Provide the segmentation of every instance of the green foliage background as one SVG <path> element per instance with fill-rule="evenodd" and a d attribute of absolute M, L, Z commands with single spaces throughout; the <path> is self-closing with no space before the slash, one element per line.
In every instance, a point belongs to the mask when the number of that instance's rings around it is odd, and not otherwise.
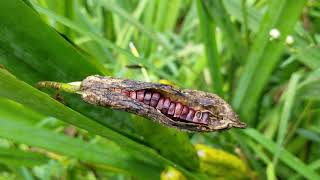
<path fill-rule="evenodd" d="M 0 179 L 170 179 L 165 173 L 177 173 L 171 179 L 235 179 L 302 179 L 320 179 L 320 51 L 320 2 L 315 0 L 257 0 L 139 0 L 0 0 Z M 85 104 L 77 95 L 63 94 L 61 103 L 53 98 L 56 92 L 50 90 L 43 92 L 34 87 L 35 83 L 42 80 L 65 82 L 79 81 L 92 74 L 97 74 L 139 80 L 170 83 L 179 87 L 213 92 L 220 95 L 230 103 L 248 125 L 248 129 L 208 133 L 187 133 L 165 127 L 142 118 L 126 113 Z M 273 39 L 270 34 L 271 29 L 279 30 L 280 36 Z M 138 64 L 143 68 L 132 68 Z"/>

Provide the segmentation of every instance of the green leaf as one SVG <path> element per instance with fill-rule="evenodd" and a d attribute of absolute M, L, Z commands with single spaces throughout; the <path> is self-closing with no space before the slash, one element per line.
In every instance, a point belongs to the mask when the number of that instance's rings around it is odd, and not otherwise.
<path fill-rule="evenodd" d="M 139 130 L 139 134 L 141 134 L 141 138 L 143 142 L 156 149 L 159 150 L 159 153 L 168 158 L 174 162 L 180 164 L 184 167 L 191 170 L 198 170 L 200 165 L 198 156 L 194 146 L 189 143 L 190 142 L 187 134 L 176 129 L 165 127 L 161 125 L 154 123 L 153 122 L 137 116 L 134 126 L 136 130 Z"/>
<path fill-rule="evenodd" d="M 304 137 L 310 140 L 320 144 L 320 134 L 318 134 L 310 130 L 304 129 L 299 129 L 298 128 L 297 133 L 303 137 Z"/>
<path fill-rule="evenodd" d="M 116 44 L 120 45 L 119 46 L 124 48 L 128 46 L 130 39 L 131 39 L 135 29 L 133 28 L 135 27 L 130 25 L 132 24 L 126 23 L 118 34 L 117 36 L 117 40 Z M 137 19 L 138 19 L 141 17 L 142 13 L 147 5 L 151 1 L 143 0 L 141 1 L 139 1 L 139 3 L 137 6 L 137 7 L 132 14 L 133 17 Z"/>
<path fill-rule="evenodd" d="M 39 80 L 50 80 L 50 79 L 67 82 L 71 80 L 82 80 L 82 74 L 100 74 L 98 69 L 90 68 L 90 64 L 87 59 L 81 56 L 63 39 L 56 33 L 41 21 L 39 17 L 26 6 L 22 4 L 19 8 L 21 13 L 26 11 L 25 15 L 17 13 L 10 18 L 15 19 L 11 23 L 16 22 L 23 16 L 28 16 L 28 21 L 19 23 L 19 26 L 32 27 L 36 32 L 43 27 L 49 31 L 41 32 L 48 38 L 37 39 L 37 42 L 31 38 L 32 34 L 28 34 L 24 28 L 17 32 L 13 31 L 11 34 L 18 33 L 14 36 L 24 36 L 24 43 L 34 44 L 33 48 L 37 50 L 37 46 L 45 51 L 47 46 L 52 45 L 47 42 L 56 42 L 50 38 L 61 40 L 54 45 L 58 47 L 64 47 L 64 51 L 50 52 L 46 52 L 46 56 L 50 58 L 58 56 L 57 62 L 53 63 L 56 59 L 51 59 L 47 61 L 43 61 L 38 51 L 29 51 L 22 49 L 24 53 L 30 54 L 30 56 L 39 58 L 29 60 L 27 56 L 24 62 L 19 57 L 15 55 L 15 50 L 7 51 L 7 46 L 11 46 L 9 40 L 0 50 L 4 52 L 0 58 L 0 63 L 3 63 L 7 69 L 14 73 L 16 76 L 29 83 L 33 83 Z M 142 146 L 124 137 L 104 126 L 110 127 L 126 135 L 131 135 L 130 129 L 134 123 L 130 116 L 119 115 L 118 111 L 114 112 L 104 108 L 98 108 L 81 102 L 80 98 L 75 96 L 66 96 L 65 100 L 68 105 L 78 111 L 92 118 L 93 119 L 89 119 L 56 102 L 47 96 L 32 88 L 26 84 L 13 78 L 6 78 L 6 74 L 0 74 L 1 79 L 0 84 L 4 84 L 0 88 L 1 95 L 14 100 L 48 116 L 53 116 L 95 133 L 125 144 L 129 141 L 134 144 L 140 146 L 138 151 L 141 157 L 143 153 Z M 147 130 L 150 132 L 157 131 L 162 138 L 170 140 L 170 143 L 180 147 L 175 151 L 170 151 L 158 141 L 151 142 L 153 138 L 146 138 L 146 143 L 161 152 L 165 152 L 164 156 L 173 160 L 181 165 L 190 169 L 196 169 L 199 165 L 195 151 L 186 134 L 155 125 L 154 127 Z M 142 129 L 136 128 L 133 136 L 139 137 L 143 134 L 139 133 L 147 131 Z M 167 160 L 160 156 L 149 148 L 150 153 L 167 162 Z M 34 71 L 33 64 L 41 64 L 38 68 L 42 71 Z M 52 71 L 49 66 L 63 67 L 56 71 Z M 81 31 L 85 31 L 86 33 L 93 34 L 84 30 L 77 26 L 71 26 Z M 41 72 L 47 72 L 51 76 L 49 77 Z M 16 87 L 19 87 L 20 91 L 15 91 Z M 101 39 L 97 36 L 91 35 L 97 39 Z M 15 48 L 20 48 L 18 42 Z M 14 26 L 13 24 L 8 24 L 8 30 L 9 26 Z M 21 1 L 14 1 L 18 4 Z M 40 9 L 36 5 L 35 9 Z M 62 57 L 68 58 L 70 59 L 62 59 Z M 179 138 L 174 137 L 178 134 Z M 29 97 L 29 100 L 23 97 Z M 114 139 L 111 137 L 115 134 Z M 73 64 L 77 64 L 74 68 Z M 15 27 L 9 27 L 14 29 Z"/>
<path fill-rule="evenodd" d="M 0 162 L 7 165 L 12 166 L 35 166 L 47 163 L 49 160 L 50 159 L 41 154 L 32 152 L 28 152 L 11 148 L 2 148 L 1 146 L 0 151 Z"/>
<path fill-rule="evenodd" d="M 233 100 L 233 104 L 236 109 L 239 110 L 241 118 L 245 120 L 251 124 L 255 115 L 256 105 L 260 97 L 262 92 L 268 81 L 284 49 L 286 36 L 291 33 L 305 4 L 306 0 L 299 0 L 294 3 L 288 0 L 272 0 L 270 2 L 268 10 L 265 15 L 259 29 L 259 33 L 257 35 L 249 53 L 245 68 L 242 74 Z M 280 33 L 280 38 L 271 40 L 269 33 L 272 28 L 276 28 Z"/>
<path fill-rule="evenodd" d="M 90 132 L 104 137 L 120 145 L 121 147 L 126 148 L 127 152 L 136 158 L 141 160 L 147 163 L 154 164 L 158 164 L 159 166 L 172 165 L 172 167 L 174 163 L 164 158 L 158 154 L 153 150 L 137 143 L 98 123 L 86 117 L 59 103 L 51 98 L 47 95 L 16 79 L 15 78 L 4 73 L 4 70 L 0 69 L 0 96 L 8 98 L 13 100 L 35 111 L 47 116 L 55 117 L 66 122 L 73 124 Z M 192 177 L 193 175 L 189 172 L 184 169 L 179 165 L 175 164 L 175 167 L 187 175 Z M 9 113 L 14 115 L 14 112 Z"/>
<path fill-rule="evenodd" d="M 258 11 L 255 7 L 247 5 L 247 3 L 245 3 L 245 6 L 249 6 L 245 9 L 247 9 L 247 13 L 244 12 L 241 7 L 243 2 L 243 0 L 240 1 L 238 0 L 229 0 L 227 1 L 223 1 L 227 11 L 234 17 L 241 22 L 243 23 L 247 22 L 245 20 L 247 17 L 248 28 L 254 32 L 257 32 L 259 29 L 259 24 L 261 23 L 262 15 L 261 11 Z"/>
<path fill-rule="evenodd" d="M 1 24 L 0 31 L 0 57 L 1 61 L 9 70 L 14 70 L 16 65 L 21 63 L 25 63 L 24 68 L 27 66 L 36 72 L 41 74 L 44 79 L 51 80 L 65 79 L 67 81 L 76 81 L 84 78 L 89 75 L 96 74 L 104 74 L 106 71 L 97 61 L 91 60 L 90 61 L 80 54 L 56 32 L 51 28 L 44 24 L 40 18 L 36 18 L 38 15 L 24 3 L 18 0 L 11 1 L 0 1 L 0 20 Z M 20 73 L 17 71 L 12 71 L 16 74 Z M 11 14 L 15 11 L 14 15 Z M 21 19 L 25 19 L 22 22 Z"/>
<path fill-rule="evenodd" d="M 112 12 L 118 15 L 129 23 L 135 27 L 149 38 L 154 41 L 161 45 L 167 50 L 170 52 L 174 51 L 173 50 L 172 46 L 161 38 L 159 35 L 147 27 L 146 27 L 142 24 L 140 22 L 125 11 L 115 3 L 113 3 L 109 1 L 103 0 L 101 0 L 97 2 L 101 3 L 99 4 L 101 5 Z"/>
<path fill-rule="evenodd" d="M 244 61 L 243 60 L 245 54 L 244 50 L 241 37 L 235 26 L 231 23 L 230 17 L 225 8 L 222 0 L 216 0 L 214 1 L 203 1 L 205 5 L 205 8 L 208 13 L 213 20 L 221 30 L 222 33 L 226 41 L 226 46 L 229 47 L 232 52 L 233 57 L 238 60 L 238 62 Z"/>
<path fill-rule="evenodd" d="M 303 81 L 299 84 L 299 90 L 297 94 L 298 96 L 306 99 L 310 99 L 319 100 L 320 98 L 320 90 L 319 92 L 320 86 L 320 68 L 317 69 L 307 74 Z"/>
<path fill-rule="evenodd" d="M 320 179 L 320 175 L 310 168 L 299 159 L 286 150 L 282 148 L 279 148 L 275 143 L 268 139 L 264 137 L 264 136 L 254 129 L 250 128 L 249 128 L 244 131 L 245 134 L 256 141 L 272 154 L 279 153 L 279 159 L 289 167 L 296 171 L 306 178 L 309 179 Z"/>
<path fill-rule="evenodd" d="M 179 9 L 181 4 L 181 0 L 164 0 L 162 1 L 157 1 L 157 7 L 155 25 L 154 24 L 155 29 L 161 32 L 171 32 L 174 30 L 174 26 L 176 23 L 178 17 Z M 168 4 L 168 3 L 170 3 L 169 7 Z"/>
<path fill-rule="evenodd" d="M 267 172 L 266 172 L 268 180 L 276 180 L 277 179 L 275 175 L 275 171 L 274 167 L 272 163 L 269 163 L 267 167 Z"/>
<path fill-rule="evenodd" d="M 310 162 L 309 168 L 313 170 L 316 170 L 320 168 L 320 159 L 319 159 L 317 160 L 316 160 L 311 163 Z M 301 178 L 300 174 L 297 174 L 291 177 L 290 178 L 289 180 L 296 180 L 301 179 Z"/>
<path fill-rule="evenodd" d="M 52 132 L 50 130 L 42 129 L 29 122 L 35 121 L 39 121 L 45 117 L 29 109 L 27 109 L 22 105 L 9 100 L 1 98 L 0 103 L 1 108 L 0 113 L 0 135 L 1 137 L 10 139 L 17 142 L 46 149 L 61 154 L 80 159 L 81 160 L 94 163 L 101 165 L 108 170 L 115 171 L 124 171 L 143 179 L 157 178 L 163 168 L 160 164 L 148 164 L 147 162 L 138 160 L 131 156 L 124 147 L 121 147 L 109 141 L 103 144 L 103 146 L 98 144 L 86 143 L 80 140 Z M 8 113 L 8 112 L 16 111 L 16 113 Z"/>
<path fill-rule="evenodd" d="M 136 57 L 129 51 L 118 46 L 114 44 L 110 41 L 104 38 L 96 33 L 92 32 L 86 28 L 64 17 L 58 15 L 51 11 L 40 6 L 36 4 L 33 4 L 37 11 L 46 15 L 52 19 L 61 23 L 77 32 L 86 36 L 100 44 L 102 47 L 109 48 L 124 55 L 128 57 L 128 60 L 132 63 L 140 63 L 160 76 L 164 77 L 168 79 L 172 79 L 172 77 L 161 70 L 158 69 L 154 67 L 154 65 L 143 58 Z M 179 84 L 179 81 L 175 83 Z"/>
<path fill-rule="evenodd" d="M 316 69 L 320 68 L 320 60 L 319 62 L 320 56 L 320 46 L 312 46 L 310 47 L 299 49 L 297 53 L 293 55 L 298 59 L 298 60 L 307 66 L 312 69 Z"/>
<path fill-rule="evenodd" d="M 221 61 L 217 51 L 217 47 L 216 43 L 215 34 L 216 27 L 213 23 L 209 18 L 210 18 L 207 12 L 204 7 L 204 4 L 202 0 L 197 0 L 197 6 L 198 14 L 200 22 L 200 27 L 202 40 L 204 44 L 205 48 L 206 57 L 210 72 L 212 81 L 213 81 L 213 90 L 216 94 L 220 95 L 224 95 L 222 89 L 223 83 L 222 76 L 220 70 L 220 65 Z"/>
<path fill-rule="evenodd" d="M 296 99 L 296 95 L 298 87 L 299 80 L 301 77 L 301 75 L 297 73 L 294 73 L 291 77 L 287 90 L 284 96 L 284 103 L 281 114 L 278 130 L 277 145 L 279 146 L 278 150 L 282 146 L 286 135 L 289 128 L 288 129 L 289 121 L 291 116 L 294 103 Z M 277 152 L 273 158 L 274 162 L 276 162 L 279 157 L 280 152 Z"/>

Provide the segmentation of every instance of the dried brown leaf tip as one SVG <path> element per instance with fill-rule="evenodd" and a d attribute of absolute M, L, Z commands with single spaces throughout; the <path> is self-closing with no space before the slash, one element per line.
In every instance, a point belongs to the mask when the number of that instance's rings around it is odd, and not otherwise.
<path fill-rule="evenodd" d="M 171 86 L 162 84 L 145 82 L 114 78 L 113 77 L 89 76 L 81 82 L 79 86 L 68 87 L 67 91 L 72 92 L 73 90 L 82 95 L 83 100 L 91 104 L 122 110 L 133 113 L 160 123 L 183 130 L 202 132 L 214 131 L 232 128 L 232 127 L 241 128 L 245 128 L 246 125 L 240 121 L 238 117 L 229 105 L 225 101 L 215 94 L 199 91 L 186 89 L 182 90 L 174 88 Z M 60 89 L 66 89 L 61 87 L 65 84 L 59 86 L 51 84 L 54 82 L 40 82 L 39 85 L 43 87 L 52 87 Z"/>

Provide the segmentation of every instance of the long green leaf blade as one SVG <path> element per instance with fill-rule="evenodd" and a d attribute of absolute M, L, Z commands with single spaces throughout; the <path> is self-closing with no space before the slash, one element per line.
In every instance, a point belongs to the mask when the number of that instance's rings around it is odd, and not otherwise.
<path fill-rule="evenodd" d="M 43 164 L 48 162 L 49 160 L 50 159 L 41 154 L 32 152 L 28 152 L 11 148 L 6 148 L 0 147 L 0 162 L 7 165 L 14 166 L 35 166 Z"/>
<path fill-rule="evenodd" d="M 300 160 L 296 157 L 284 149 L 279 147 L 274 143 L 270 140 L 266 138 L 261 134 L 257 131 L 254 129 L 250 128 L 246 130 L 243 132 L 251 138 L 255 140 L 270 152 L 274 154 L 278 152 L 280 152 L 279 156 L 280 160 L 293 169 L 298 172 L 305 177 L 309 179 L 319 179 L 320 175 L 318 174 L 307 166 Z"/>
<path fill-rule="evenodd" d="M 223 94 L 222 88 L 223 84 L 222 76 L 220 72 L 220 61 L 219 56 L 217 50 L 215 35 L 215 29 L 216 27 L 210 19 L 208 14 L 204 7 L 203 1 L 199 0 L 197 0 L 197 6 L 198 14 L 200 21 L 200 27 L 202 39 L 204 43 L 206 55 L 207 64 L 208 64 L 211 76 L 213 83 L 213 90 L 216 94 L 220 95 L 224 95 Z"/>
<path fill-rule="evenodd" d="M 296 23 L 301 11 L 305 4 L 306 0 L 299 0 L 294 3 L 287 0 L 282 0 L 280 1 L 274 0 L 270 1 L 270 5 L 261 25 L 255 41 L 249 53 L 247 62 L 245 68 L 241 77 L 233 100 L 233 104 L 235 108 L 240 110 L 240 116 L 246 121 L 251 122 L 255 114 L 253 113 L 256 108 L 256 104 L 272 72 L 275 67 L 284 48 L 286 36 L 293 31 L 294 26 Z M 269 32 L 272 28 L 276 28 L 280 33 L 281 35 L 279 39 L 270 40 Z"/>
<path fill-rule="evenodd" d="M 21 105 L 9 100 L 1 98 L 0 103 L 1 108 L 0 113 L 0 135 L 1 137 L 10 139 L 20 143 L 24 143 L 33 146 L 39 147 L 65 155 L 77 158 L 86 161 L 103 165 L 108 169 L 118 171 L 125 171 L 143 179 L 157 178 L 159 175 L 162 169 L 160 164 L 155 166 L 150 164 L 146 165 L 142 165 L 146 162 L 136 160 L 131 155 L 127 153 L 123 147 L 122 148 L 111 142 L 111 141 L 103 146 L 95 144 L 86 143 L 77 139 L 54 133 L 49 130 L 42 129 L 30 123 L 31 121 L 40 120 L 46 117 L 32 111 L 21 107 Z M 14 110 L 19 110 L 15 113 L 6 113 Z M 36 116 L 33 114 L 37 114 L 38 119 L 34 119 Z"/>

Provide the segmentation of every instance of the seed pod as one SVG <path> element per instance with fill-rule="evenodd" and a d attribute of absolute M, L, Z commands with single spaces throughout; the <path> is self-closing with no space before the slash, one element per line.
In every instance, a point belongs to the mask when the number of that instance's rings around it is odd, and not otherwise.
<path fill-rule="evenodd" d="M 127 111 L 166 125 L 177 128 L 182 130 L 204 132 L 228 129 L 233 127 L 240 128 L 244 128 L 246 125 L 240 121 L 238 117 L 227 103 L 217 95 L 205 92 L 193 90 L 182 90 L 174 88 L 171 86 L 162 84 L 145 82 L 114 78 L 110 77 L 94 76 L 89 76 L 81 82 L 79 87 L 72 87 L 76 93 L 81 94 L 84 101 L 91 104 Z M 51 87 L 58 88 L 60 87 L 52 82 L 41 82 L 37 85 L 44 87 Z"/>

